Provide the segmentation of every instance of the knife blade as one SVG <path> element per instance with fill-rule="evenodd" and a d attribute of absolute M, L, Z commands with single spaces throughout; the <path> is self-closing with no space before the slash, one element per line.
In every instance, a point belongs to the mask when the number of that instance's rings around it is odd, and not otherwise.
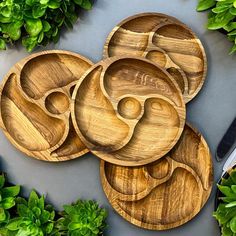
<path fill-rule="evenodd" d="M 228 157 L 232 152 L 236 146 L 236 118 L 235 118 L 224 135 L 218 146 L 216 153 L 216 158 L 218 161 L 222 161 L 223 159 Z"/>
<path fill-rule="evenodd" d="M 236 165 L 236 147 L 229 156 L 223 167 L 223 171 L 222 176 L 230 169 Z"/>

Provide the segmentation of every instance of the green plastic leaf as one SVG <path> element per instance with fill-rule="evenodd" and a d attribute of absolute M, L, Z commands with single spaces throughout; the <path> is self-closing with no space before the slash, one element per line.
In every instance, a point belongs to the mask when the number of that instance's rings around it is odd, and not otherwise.
<path fill-rule="evenodd" d="M 211 8 L 216 5 L 216 1 L 214 0 L 200 0 L 197 7 L 197 11 L 203 11 Z"/>
<path fill-rule="evenodd" d="M 26 22 L 25 28 L 27 32 L 28 32 L 31 37 L 35 37 L 36 36 L 42 31 L 43 27 L 42 21 L 39 19 L 27 19 Z"/>
<path fill-rule="evenodd" d="M 2 189 L 1 193 L 3 198 L 10 197 L 15 197 L 19 194 L 20 190 L 20 186 L 18 185 L 16 186 L 6 187 Z"/>
<path fill-rule="evenodd" d="M 6 44 L 4 40 L 0 38 L 0 50 L 5 50 L 6 48 Z"/>

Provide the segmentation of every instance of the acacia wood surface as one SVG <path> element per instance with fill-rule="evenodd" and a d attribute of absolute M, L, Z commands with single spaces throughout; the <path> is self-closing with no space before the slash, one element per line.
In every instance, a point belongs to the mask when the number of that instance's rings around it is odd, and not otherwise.
<path fill-rule="evenodd" d="M 128 221 L 140 227 L 153 230 L 164 230 L 177 227 L 189 221 L 200 212 L 210 195 L 213 183 L 213 168 L 211 155 L 207 144 L 202 135 L 195 129 L 188 125 L 186 125 L 182 135 L 175 147 L 164 157 L 148 165 L 137 167 L 124 167 L 101 161 L 100 168 L 101 179 L 104 191 L 110 203 L 119 214 Z"/>
<path fill-rule="evenodd" d="M 174 77 L 181 89 L 186 103 L 195 97 L 200 90 L 205 80 L 207 69 L 207 61 L 204 49 L 200 41 L 190 28 L 175 18 L 170 16 L 158 13 L 143 13 L 128 18 L 124 20 L 115 27 L 109 35 L 104 46 L 104 58 L 115 56 L 129 55 L 146 57 L 164 68 Z"/>
<path fill-rule="evenodd" d="M 58 50 L 39 52 L 28 57 L 19 62 L 14 65 L 6 76 L 0 88 L 0 109 L 0 123 L 3 130 L 8 139 L 21 151 L 29 156 L 46 161 L 64 161 L 76 158 L 88 152 L 87 148 L 83 144 L 73 128 L 70 111 L 71 97 L 75 85 L 87 69 L 92 66 L 92 62 L 76 53 Z"/>
<path fill-rule="evenodd" d="M 125 166 L 136 166 L 146 164 L 154 161 L 160 158 L 171 150 L 178 140 L 183 130 L 185 122 L 185 105 L 182 94 L 175 80 L 162 68 L 148 60 L 140 57 L 113 57 L 100 62 L 89 69 L 78 83 L 74 91 L 72 98 L 73 102 L 72 107 L 72 119 L 75 129 L 83 143 L 87 146 L 90 151 L 100 158 L 112 163 Z"/>

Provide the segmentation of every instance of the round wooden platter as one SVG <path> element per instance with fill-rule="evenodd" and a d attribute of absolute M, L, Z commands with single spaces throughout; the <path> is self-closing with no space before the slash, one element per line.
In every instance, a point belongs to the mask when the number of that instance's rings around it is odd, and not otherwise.
<path fill-rule="evenodd" d="M 200 212 L 210 195 L 213 182 L 213 168 L 211 155 L 207 144 L 201 134 L 189 125 L 186 125 L 182 135 L 175 147 L 164 157 L 155 162 L 145 166 L 135 167 L 124 167 L 101 161 L 100 169 L 101 179 L 104 191 L 109 201 L 115 210 L 125 219 L 133 224 L 146 229 L 155 230 L 164 230 L 177 227 L 189 221 Z"/>
<path fill-rule="evenodd" d="M 175 18 L 170 16 L 158 13 L 143 13 L 127 18 L 116 26 L 112 31 L 108 37 L 104 47 L 104 58 L 115 56 L 127 55 L 142 56 L 153 61 L 162 67 L 166 68 L 169 73 L 174 77 L 181 89 L 186 103 L 195 97 L 200 90 L 205 80 L 207 69 L 207 61 L 204 49 L 200 41 L 193 32 L 192 30 Z"/>
<path fill-rule="evenodd" d="M 46 51 L 31 55 L 14 65 L 6 76 L 0 88 L 0 123 L 3 130 L 8 139 L 20 150 L 29 156 L 46 161 L 64 161 L 76 158 L 88 152 L 87 148 L 83 144 L 73 128 L 70 110 L 71 96 L 74 88 L 77 82 L 85 72 L 93 65 L 91 61 L 75 53 L 57 50 Z"/>
<path fill-rule="evenodd" d="M 87 71 L 75 88 L 72 98 L 72 119 L 75 129 L 82 141 L 88 148 L 92 152 L 100 158 L 114 164 L 126 166 L 137 166 L 147 164 L 156 160 L 168 153 L 178 140 L 183 130 L 185 119 L 185 104 L 180 90 L 174 79 L 162 68 L 148 60 L 140 57 L 113 57 L 100 62 Z"/>

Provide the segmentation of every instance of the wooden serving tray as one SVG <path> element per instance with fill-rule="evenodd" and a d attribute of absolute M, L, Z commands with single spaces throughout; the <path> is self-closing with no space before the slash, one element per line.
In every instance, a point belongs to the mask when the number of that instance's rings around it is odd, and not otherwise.
<path fill-rule="evenodd" d="M 78 83 L 73 93 L 72 118 L 75 129 L 82 141 L 95 155 L 104 160 L 118 165 L 129 166 L 138 166 L 152 162 L 160 158 L 172 149 L 178 140 L 183 130 L 185 119 L 185 104 L 181 93 L 175 81 L 165 70 L 148 60 L 134 57 L 116 57 L 109 58 L 93 66 L 83 77 Z"/>
<path fill-rule="evenodd" d="M 0 124 L 7 138 L 20 150 L 29 156 L 46 161 L 64 161 L 76 158 L 88 152 L 88 151 L 77 135 L 73 127 L 70 112 L 71 95 L 77 82 L 87 69 L 92 66 L 92 62 L 78 54 L 65 51 L 53 50 L 55 51 L 46 51 L 32 55 L 26 58 L 14 65 L 6 76 L 0 88 L 0 104 L 1 108 L 0 115 Z"/>
<path fill-rule="evenodd" d="M 186 125 L 183 133 L 178 143 L 166 156 L 159 160 L 146 166 L 136 167 L 124 167 L 112 164 L 102 161 L 100 167 L 101 178 L 104 191 L 109 201 L 115 210 L 124 218 L 131 223 L 140 227 L 152 230 L 164 230 L 177 227 L 191 220 L 202 208 L 208 199 L 211 192 L 213 181 L 213 170 L 212 161 L 208 146 L 201 134 L 190 126 Z"/>
<path fill-rule="evenodd" d="M 181 89 L 186 103 L 196 96 L 203 84 L 206 76 L 207 68 L 207 62 L 204 49 L 200 41 L 192 31 L 192 30 L 175 18 L 170 16 L 158 13 L 145 13 L 133 16 L 126 19 L 117 25 L 112 31 L 108 37 L 104 47 L 104 58 L 108 57 L 125 55 L 142 56 L 153 61 L 162 67 L 166 68 L 169 73 L 174 77 Z"/>

